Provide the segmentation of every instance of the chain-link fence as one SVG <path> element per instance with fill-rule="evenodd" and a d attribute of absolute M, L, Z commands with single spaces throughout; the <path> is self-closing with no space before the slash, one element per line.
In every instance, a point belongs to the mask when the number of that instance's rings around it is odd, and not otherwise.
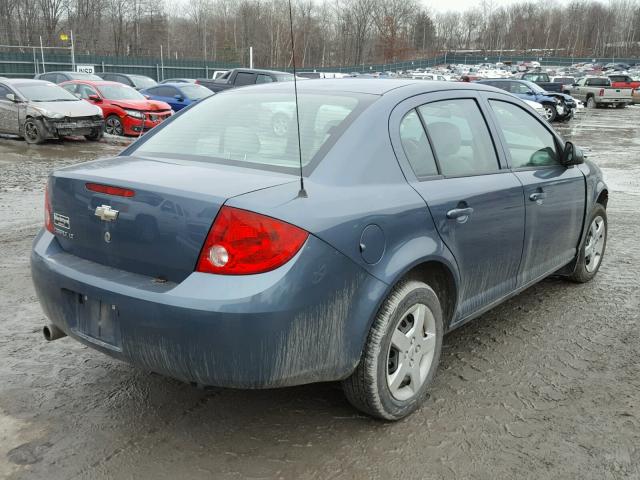
<path fill-rule="evenodd" d="M 366 73 L 406 70 L 431 67 L 443 64 L 464 64 L 473 65 L 481 63 L 494 63 L 499 62 L 516 64 L 522 62 L 536 61 L 545 66 L 566 66 L 578 63 L 639 63 L 640 59 L 619 58 L 565 57 L 538 56 L 534 54 L 528 55 L 500 55 L 464 54 L 455 52 L 440 55 L 435 57 L 390 63 L 366 64 L 346 66 L 323 66 L 299 68 L 300 71 L 319 71 L 349 73 L 353 72 Z M 236 63 L 195 60 L 178 60 L 155 58 L 123 56 L 76 55 L 75 62 L 76 66 L 92 66 L 96 73 L 107 72 L 115 72 L 146 75 L 157 80 L 172 78 L 210 78 L 214 70 L 234 68 L 242 66 Z M 11 77 L 31 77 L 44 71 L 72 71 L 72 64 L 69 52 L 53 51 L 47 48 L 33 47 L 20 47 L 21 51 L 9 51 L 0 45 L 0 76 Z M 291 71 L 290 67 L 277 68 L 277 70 Z"/>

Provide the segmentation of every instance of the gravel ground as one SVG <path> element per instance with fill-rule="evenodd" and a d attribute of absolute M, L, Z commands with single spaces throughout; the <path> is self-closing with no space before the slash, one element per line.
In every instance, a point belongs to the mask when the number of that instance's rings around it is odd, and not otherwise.
<path fill-rule="evenodd" d="M 94 144 L 78 141 L 31 147 L 18 140 L 0 139 L 0 206 L 5 213 L 0 218 L 0 266 L 3 278 L 0 290 L 0 478 L 23 479 L 183 478 L 405 479 L 640 479 L 640 294 L 640 107 L 622 110 L 588 110 L 561 129 L 566 138 L 591 149 L 590 158 L 602 166 L 611 189 L 609 205 L 610 230 L 606 256 L 600 273 L 590 284 L 578 285 L 555 279 L 546 280 L 446 337 L 441 365 L 427 404 L 410 418 L 391 425 L 375 421 L 354 412 L 335 385 L 324 384 L 269 391 L 201 390 L 112 360 L 68 338 L 50 343 L 43 342 L 40 330 L 45 320 L 32 289 L 28 259 L 32 239 L 42 223 L 43 182 L 51 168 L 116 153 L 123 145 L 112 140 Z"/>

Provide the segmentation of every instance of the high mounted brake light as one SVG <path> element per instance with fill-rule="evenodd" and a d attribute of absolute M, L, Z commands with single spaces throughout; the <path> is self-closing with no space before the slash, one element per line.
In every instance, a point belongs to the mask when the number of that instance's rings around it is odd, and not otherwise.
<path fill-rule="evenodd" d="M 208 234 L 198 260 L 196 271 L 200 272 L 230 275 L 244 275 L 268 272 L 285 264 L 298 252 L 308 237 L 308 232 L 288 223 L 273 218 L 237 208 L 222 206 Z"/>
<path fill-rule="evenodd" d="M 85 185 L 88 190 L 109 195 L 127 197 L 131 197 L 135 196 L 135 191 L 130 189 L 107 185 L 94 183 L 86 183 Z"/>

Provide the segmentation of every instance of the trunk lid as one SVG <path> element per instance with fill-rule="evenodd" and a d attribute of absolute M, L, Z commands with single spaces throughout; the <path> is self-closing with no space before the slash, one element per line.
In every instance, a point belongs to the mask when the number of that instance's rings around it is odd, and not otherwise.
<path fill-rule="evenodd" d="M 220 208 L 228 198 L 297 180 L 293 175 L 208 163 L 177 160 L 159 160 L 129 157 L 117 158 L 86 163 L 59 170 L 52 175 L 49 190 L 54 220 L 55 234 L 62 248 L 73 255 L 122 270 L 179 282 L 192 273 L 208 231 Z M 87 182 L 133 190 L 135 194 L 130 197 L 107 194 L 89 190 Z M 118 212 L 115 220 L 96 215 L 96 209 L 103 206 Z"/>

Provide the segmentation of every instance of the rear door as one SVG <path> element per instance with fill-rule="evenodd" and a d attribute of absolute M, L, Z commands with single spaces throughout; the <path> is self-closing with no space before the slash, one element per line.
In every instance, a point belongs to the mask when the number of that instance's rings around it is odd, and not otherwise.
<path fill-rule="evenodd" d="M 506 96 L 490 93 L 487 97 L 512 171 L 523 185 L 526 219 L 523 259 L 519 274 L 519 286 L 528 284 L 549 274 L 570 262 L 576 254 L 584 218 L 586 189 L 585 177 L 577 166 L 565 167 L 560 162 L 561 151 L 564 145 L 560 145 L 559 139 L 542 120 Z"/>
<path fill-rule="evenodd" d="M 457 321 L 501 298 L 516 288 L 517 275 L 521 258 L 524 233 L 524 210 L 522 186 L 514 174 L 505 169 L 501 153 L 495 148 L 490 129 L 479 106 L 476 92 L 444 92 L 415 97 L 406 102 L 404 118 L 400 122 L 400 140 L 403 152 L 416 178 L 408 180 L 426 202 L 440 236 L 457 261 L 461 277 L 460 302 Z"/>

